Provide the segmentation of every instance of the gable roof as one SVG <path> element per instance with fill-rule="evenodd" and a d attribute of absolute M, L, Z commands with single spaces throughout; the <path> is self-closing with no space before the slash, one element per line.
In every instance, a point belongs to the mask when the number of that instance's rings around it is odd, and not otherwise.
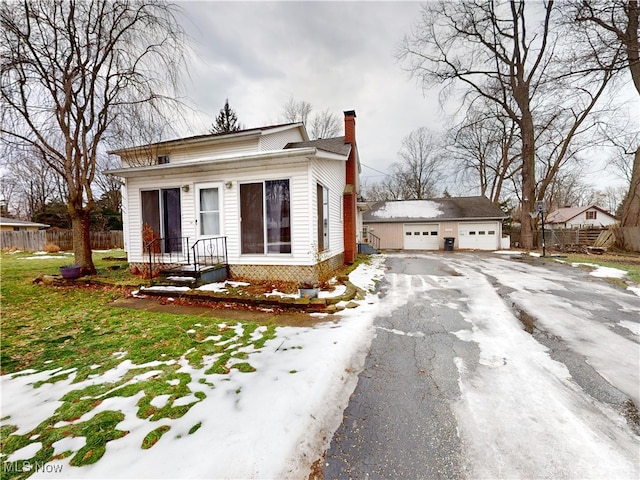
<path fill-rule="evenodd" d="M 567 222 L 588 210 L 593 209 L 597 210 L 611 217 L 611 218 L 615 218 L 615 216 L 600 207 L 592 204 L 587 206 L 577 207 L 566 207 L 560 208 L 550 213 L 545 219 L 547 223 L 565 223 Z"/>
<path fill-rule="evenodd" d="M 348 156 L 351 150 L 351 143 L 345 143 L 345 137 L 343 136 L 330 138 L 288 143 L 284 148 L 286 149 L 312 147 L 314 147 L 318 149 L 341 155 Z"/>
<path fill-rule="evenodd" d="M 403 200 L 375 202 L 371 204 L 371 209 L 363 214 L 363 221 L 369 223 L 412 222 L 454 220 L 502 220 L 508 216 L 484 196 L 475 196 L 473 197 L 458 197 L 417 200 Z"/>
<path fill-rule="evenodd" d="M 50 225 L 46 224 L 28 221 L 19 220 L 5 217 L 0 217 L 0 224 L 15 227 L 37 227 L 41 229 L 50 227 Z"/>
<path fill-rule="evenodd" d="M 120 155 L 129 152 L 135 152 L 136 150 L 154 148 L 160 149 L 169 147 L 190 145 L 207 142 L 227 141 L 249 137 L 257 137 L 261 135 L 265 132 L 270 133 L 279 130 L 284 130 L 296 128 L 301 131 L 303 138 L 309 138 L 303 123 L 287 123 L 246 129 L 228 133 L 207 134 L 170 140 L 109 151 L 107 153 L 116 155 Z"/>

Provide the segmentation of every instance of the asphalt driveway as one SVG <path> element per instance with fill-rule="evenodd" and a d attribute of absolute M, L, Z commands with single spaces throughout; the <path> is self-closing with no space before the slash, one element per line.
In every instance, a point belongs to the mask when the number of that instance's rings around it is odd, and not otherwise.
<path fill-rule="evenodd" d="M 640 471 L 640 431 L 637 408 L 640 403 L 640 297 L 574 266 L 533 258 L 453 252 L 441 253 L 392 254 L 387 257 L 388 271 L 381 285 L 381 308 L 375 323 L 377 333 L 340 427 L 333 438 L 324 467 L 325 478 L 427 478 L 638 478 Z"/>

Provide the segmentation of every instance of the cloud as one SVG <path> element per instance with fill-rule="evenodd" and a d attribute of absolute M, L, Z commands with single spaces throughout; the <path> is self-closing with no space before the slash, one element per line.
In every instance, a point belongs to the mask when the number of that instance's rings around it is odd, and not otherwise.
<path fill-rule="evenodd" d="M 184 135 L 206 133 L 227 98 L 245 128 L 280 123 L 283 105 L 291 98 L 311 103 L 315 112 L 328 110 L 340 116 L 344 110 L 357 110 L 357 138 L 361 160 L 364 166 L 361 177 L 368 182 L 382 180 L 384 171 L 395 161 L 403 138 L 421 126 L 441 131 L 449 124 L 439 105 L 437 88 L 424 92 L 419 84 L 405 73 L 393 56 L 398 44 L 420 17 L 421 5 L 416 2 L 234 2 L 180 2 L 186 16 L 184 26 L 192 40 L 195 56 L 189 67 L 190 82 L 188 94 L 201 114 L 193 122 L 193 129 Z M 449 114 L 457 109 L 455 98 L 448 106 Z"/>
<path fill-rule="evenodd" d="M 355 109 L 357 114 L 357 136 L 362 163 L 383 171 L 395 160 L 402 138 L 421 126 L 436 127 L 440 122 L 436 96 L 424 98 L 420 89 L 407 76 L 393 58 L 396 45 L 409 30 L 420 9 L 420 3 L 407 2 L 185 2 L 180 4 L 189 17 L 184 26 L 193 40 L 197 58 L 190 69 L 192 83 L 189 94 L 203 115 L 201 133 L 206 130 L 227 98 L 243 124 L 248 127 L 281 122 L 281 108 L 289 98 L 311 102 L 316 112 L 328 109 L 341 117 L 344 110 Z M 362 176 L 381 174 L 365 168 Z"/>

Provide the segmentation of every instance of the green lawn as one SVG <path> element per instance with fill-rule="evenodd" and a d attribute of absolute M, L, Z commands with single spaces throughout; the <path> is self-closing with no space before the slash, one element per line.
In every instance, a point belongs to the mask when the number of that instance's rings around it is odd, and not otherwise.
<path fill-rule="evenodd" d="M 87 285 L 83 282 L 73 286 L 58 287 L 32 283 L 39 274 L 57 274 L 60 266 L 72 263 L 72 257 L 61 255 L 57 258 L 28 259 L 34 255 L 25 253 L 1 254 L 1 374 L 6 375 L 29 369 L 39 371 L 61 369 L 48 382 L 72 378 L 75 383 L 110 370 L 127 359 L 135 365 L 161 360 L 162 364 L 149 367 L 134 368 L 116 382 L 96 385 L 72 391 L 63 398 L 63 403 L 55 413 L 26 435 L 17 435 L 9 417 L 2 418 L 0 452 L 9 454 L 27 445 L 37 436 L 43 447 L 31 461 L 50 462 L 54 449 L 50 446 L 64 436 L 81 436 L 87 438 L 87 445 L 77 452 L 66 452 L 56 457 L 72 456 L 71 465 L 90 464 L 100 459 L 105 450 L 106 442 L 127 434 L 114 428 L 122 419 L 122 414 L 114 411 L 102 412 L 86 421 L 55 427 L 65 422 L 74 422 L 110 396 L 128 397 L 145 392 L 138 404 L 138 417 L 153 420 L 164 418 L 177 418 L 185 414 L 193 404 L 156 408 L 150 403 L 156 395 L 164 395 L 179 398 L 189 394 L 190 375 L 177 372 L 179 365 L 170 361 L 182 358 L 195 368 L 203 368 L 203 356 L 215 359 L 204 374 L 226 374 L 232 369 L 242 372 L 254 371 L 246 348 L 260 349 L 268 339 L 275 337 L 275 326 L 262 326 L 251 322 L 236 324 L 210 317 L 151 312 L 113 307 L 111 302 L 127 293 L 131 287 L 122 286 L 145 282 L 127 273 L 126 263 L 103 259 L 125 255 L 120 251 L 93 254 L 98 274 L 116 281 L 114 285 Z M 159 430 L 145 439 L 141 448 L 151 448 L 164 432 Z M 141 381 L 131 383 L 130 378 L 152 370 L 162 370 Z M 30 473 L 2 471 L 6 478 L 25 478 Z M 115 264 L 123 266 L 118 270 L 107 270 Z M 196 403 L 203 399 L 197 396 Z"/>
<path fill-rule="evenodd" d="M 616 255 L 595 255 L 573 254 L 568 254 L 565 260 L 569 263 L 577 263 L 592 264 L 619 269 L 627 272 L 627 278 L 635 283 L 640 284 L 640 257 L 628 257 Z"/>

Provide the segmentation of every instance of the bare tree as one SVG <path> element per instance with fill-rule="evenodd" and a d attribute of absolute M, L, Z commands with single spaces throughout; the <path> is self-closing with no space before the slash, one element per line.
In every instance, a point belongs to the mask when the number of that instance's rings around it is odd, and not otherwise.
<path fill-rule="evenodd" d="M 151 0 L 35 0 L 19 3 L 0 3 L 0 73 L 1 119 L 0 133 L 3 142 L 30 146 L 40 150 L 48 163 L 65 181 L 67 189 L 66 207 L 72 219 L 75 260 L 85 274 L 95 274 L 89 234 L 90 214 L 95 206 L 92 185 L 95 179 L 98 153 L 102 142 L 118 129 L 135 128 L 125 124 L 130 117 L 128 112 L 141 105 L 157 105 L 173 96 L 178 83 L 178 74 L 182 71 L 183 33 L 176 19 L 176 9 L 169 4 Z"/>
<path fill-rule="evenodd" d="M 520 149 L 516 125 L 510 117 L 503 115 L 492 103 L 481 102 L 470 108 L 464 121 L 448 131 L 447 151 L 458 166 L 463 181 L 470 179 L 472 185 L 479 188 L 480 195 L 486 196 L 498 206 L 503 199 L 503 195 L 511 192 L 506 192 L 507 185 L 519 174 L 520 161 L 519 163 Z"/>
<path fill-rule="evenodd" d="M 611 68 L 609 59 L 615 58 L 619 61 L 614 65 L 619 68 L 627 69 L 637 92 L 640 96 L 640 53 L 639 26 L 640 6 L 637 0 L 615 0 L 604 2 L 590 2 L 584 1 L 574 2 L 573 19 L 578 24 L 584 26 L 587 30 L 594 29 L 594 35 L 600 40 L 600 44 L 592 51 L 599 61 L 598 68 Z M 636 149 L 628 148 L 629 153 L 633 155 L 633 165 L 629 188 L 622 209 L 621 226 L 640 226 L 640 146 L 636 145 Z M 624 55 L 615 55 L 621 48 Z"/>
<path fill-rule="evenodd" d="M 397 174 L 392 168 L 393 173 L 388 175 L 382 180 L 378 182 L 368 183 L 362 185 L 361 188 L 364 198 L 369 201 L 401 200 L 407 198 L 408 193 L 405 184 L 401 181 L 402 176 Z"/>
<path fill-rule="evenodd" d="M 340 117 L 332 113 L 327 109 L 312 116 L 311 118 L 311 113 L 313 109 L 312 105 L 306 101 L 296 101 L 291 97 L 283 107 L 282 112 L 282 117 L 284 121 L 294 123 L 304 123 L 307 128 L 309 128 L 308 133 L 312 139 L 330 138 L 338 136 L 341 133 L 342 125 Z"/>
<path fill-rule="evenodd" d="M 385 200 L 423 199 L 436 197 L 446 170 L 442 138 L 424 127 L 422 127 L 408 134 L 403 140 L 398 154 L 399 160 L 390 165 L 390 173 L 381 181 L 367 185 L 363 190 L 366 199 L 378 201 Z"/>
<path fill-rule="evenodd" d="M 392 166 L 396 178 L 405 188 L 404 199 L 424 199 L 436 196 L 436 188 L 443 175 L 444 166 L 441 154 L 441 142 L 435 135 L 425 127 L 421 127 L 411 133 L 402 140 L 401 148 L 398 154 L 401 161 Z"/>
<path fill-rule="evenodd" d="M 282 116 L 284 121 L 294 123 L 302 123 L 307 124 L 308 118 L 312 110 L 312 106 L 309 102 L 303 101 L 295 101 L 292 96 L 284 105 L 282 111 Z"/>
<path fill-rule="evenodd" d="M 574 170 L 570 170 L 555 176 L 554 181 L 549 186 L 547 198 L 547 203 L 550 209 L 560 208 L 570 206 L 582 206 L 590 204 L 597 203 L 599 197 L 594 189 L 583 182 L 581 172 Z"/>
<path fill-rule="evenodd" d="M 97 160 L 97 171 L 95 183 L 98 196 L 102 199 L 102 205 L 114 211 L 121 211 L 122 207 L 122 193 L 121 188 L 123 184 L 119 177 L 102 173 L 108 170 L 117 168 L 120 166 L 113 156 L 103 154 L 99 154 Z"/>
<path fill-rule="evenodd" d="M 342 127 L 340 119 L 337 115 L 332 113 L 327 109 L 314 115 L 311 125 L 311 132 L 310 132 L 312 139 L 319 139 L 337 137 L 340 133 Z"/>
<path fill-rule="evenodd" d="M 517 128 L 520 145 L 521 243 L 525 249 L 533 248 L 533 222 L 530 216 L 536 198 L 541 198 L 548 183 L 566 160 L 566 155 L 573 139 L 584 130 L 584 123 L 594 108 L 612 74 L 611 70 L 591 71 L 572 75 L 572 48 L 562 49 L 567 33 L 559 31 L 554 22 L 555 5 L 553 0 L 527 3 L 522 0 L 498 1 L 440 1 L 426 4 L 423 8 L 421 20 L 411 36 L 406 37 L 399 50 L 399 58 L 404 61 L 406 70 L 422 81 L 424 88 L 442 84 L 442 95 L 453 93 L 456 86 L 463 86 L 463 99 L 472 102 L 481 97 L 499 106 L 503 114 L 511 119 Z M 548 169 L 549 176 L 540 185 L 536 185 L 536 128 L 554 118 L 553 111 L 568 111 L 574 118 L 566 125 L 566 118 L 552 124 L 562 135 L 562 140 Z M 566 95 L 571 88 L 572 97 Z"/>

